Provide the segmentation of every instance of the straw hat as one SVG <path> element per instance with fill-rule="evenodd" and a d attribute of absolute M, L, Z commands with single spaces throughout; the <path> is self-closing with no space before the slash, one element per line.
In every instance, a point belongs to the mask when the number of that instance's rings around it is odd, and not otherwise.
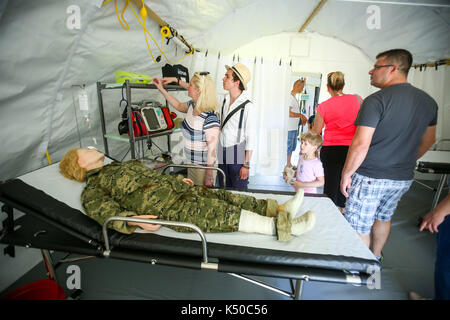
<path fill-rule="evenodd" d="M 238 63 L 231 67 L 227 65 L 225 66 L 227 70 L 231 69 L 238 77 L 243 85 L 245 91 L 246 89 L 247 91 L 247 84 L 251 79 L 251 77 L 250 72 L 246 66 L 240 63 Z"/>

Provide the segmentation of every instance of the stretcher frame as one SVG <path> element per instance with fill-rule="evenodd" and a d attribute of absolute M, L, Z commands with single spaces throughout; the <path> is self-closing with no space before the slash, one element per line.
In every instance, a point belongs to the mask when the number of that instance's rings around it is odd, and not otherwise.
<path fill-rule="evenodd" d="M 0 236 L 0 243 L 6 244 L 5 253 L 14 258 L 14 246 L 40 249 L 50 278 L 56 279 L 56 274 L 53 269 L 63 262 L 52 263 L 50 250 L 80 254 L 88 258 L 107 258 L 127 260 L 161 265 L 222 272 L 294 299 L 300 299 L 302 294 L 305 281 L 314 281 L 347 284 L 358 286 L 367 285 L 372 275 L 361 271 L 369 268 L 380 269 L 379 262 L 358 258 L 344 257 L 361 265 L 361 270 L 354 272 L 334 268 L 327 269 L 327 256 L 314 255 L 322 262 L 323 267 L 319 267 L 308 265 L 308 254 L 303 257 L 306 263 L 298 264 L 299 254 L 292 255 L 288 252 L 282 252 L 280 257 L 282 263 L 272 261 L 270 255 L 275 253 L 275 250 L 249 248 L 211 243 L 207 243 L 202 231 L 194 225 L 178 222 L 133 218 L 113 217 L 107 220 L 102 227 L 78 210 L 70 207 L 20 180 L 16 179 L 0 184 L 0 201 L 4 203 L 2 210 L 7 213 Z M 152 234 L 138 234 L 126 235 L 107 229 L 107 224 L 115 220 L 123 220 L 166 225 L 175 225 L 193 228 L 199 235 L 202 242 L 180 239 L 161 239 L 168 238 Z M 56 210 L 71 210 L 80 213 L 79 218 L 92 227 L 97 226 L 99 237 L 84 234 L 44 214 L 45 208 L 41 208 L 35 204 L 21 203 L 22 195 L 14 195 L 13 189 L 21 190 L 26 189 L 23 193 L 34 192 L 42 197 L 44 202 L 52 203 Z M 289 279 L 292 291 L 285 291 L 249 277 L 250 276 L 274 277 Z M 129 245 L 144 239 L 150 244 L 150 250 L 143 250 Z M 295 194 L 293 192 L 248 190 L 253 193 Z M 13 209 L 17 209 L 26 215 L 14 220 Z M 252 254 L 255 258 L 246 260 L 239 260 Z"/>
<path fill-rule="evenodd" d="M 417 162 L 416 171 L 423 173 L 436 174 L 440 174 L 439 182 L 437 188 L 435 189 L 419 181 L 415 180 L 418 183 L 428 188 L 436 191 L 432 202 L 431 209 L 432 210 L 436 207 L 438 203 L 447 179 L 450 172 L 450 151 L 438 150 L 430 150 L 421 158 Z M 446 163 L 442 158 L 442 154 L 448 155 Z M 439 156 L 439 159 L 433 161 L 433 158 Z"/>

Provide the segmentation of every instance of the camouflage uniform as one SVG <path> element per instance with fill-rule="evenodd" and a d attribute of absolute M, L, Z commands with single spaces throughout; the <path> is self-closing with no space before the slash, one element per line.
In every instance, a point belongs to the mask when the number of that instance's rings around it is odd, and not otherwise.
<path fill-rule="evenodd" d="M 195 224 L 202 230 L 206 232 L 229 232 L 238 231 L 241 208 L 263 215 L 276 216 L 276 209 L 278 205 L 275 200 L 258 200 L 251 196 L 234 194 L 224 190 L 212 190 L 199 186 L 191 187 L 182 181 L 183 176 L 164 175 L 149 169 L 138 160 L 131 160 L 123 163 L 114 162 L 101 168 L 88 171 L 86 175 L 87 184 L 81 195 L 81 202 L 88 215 L 102 225 L 109 217 L 118 216 L 155 215 L 161 220 L 185 222 Z M 109 227 L 123 233 L 132 233 L 136 227 L 129 227 L 123 222 L 114 220 Z M 181 227 L 170 227 L 176 230 L 185 232 L 192 231 Z"/>

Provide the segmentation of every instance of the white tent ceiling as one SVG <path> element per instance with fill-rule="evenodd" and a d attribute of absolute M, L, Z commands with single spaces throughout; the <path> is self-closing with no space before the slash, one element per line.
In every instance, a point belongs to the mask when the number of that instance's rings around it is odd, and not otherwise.
<path fill-rule="evenodd" d="M 450 0 L 404 0 L 382 1 L 346 0 L 328 0 L 307 27 L 306 31 L 338 38 L 359 48 L 371 58 L 383 50 L 395 48 L 404 48 L 410 50 L 415 58 L 415 64 L 450 57 Z M 204 51 L 228 53 L 251 41 L 264 36 L 285 32 L 298 31 L 320 1 L 316 0 L 211 0 L 207 1 L 195 0 L 178 0 L 174 1 L 155 0 L 146 2 L 160 17 L 182 34 L 184 38 L 196 48 Z M 379 28 L 369 29 L 368 24 L 375 18 L 379 18 Z M 369 9 L 375 5 L 377 12 Z"/>

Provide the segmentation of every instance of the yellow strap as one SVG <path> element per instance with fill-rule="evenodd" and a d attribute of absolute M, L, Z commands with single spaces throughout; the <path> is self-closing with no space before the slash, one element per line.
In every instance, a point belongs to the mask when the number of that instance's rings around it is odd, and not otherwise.
<path fill-rule="evenodd" d="M 48 150 L 46 150 L 46 153 L 47 159 L 49 163 L 50 166 L 52 163 L 52 162 L 49 155 Z"/>

